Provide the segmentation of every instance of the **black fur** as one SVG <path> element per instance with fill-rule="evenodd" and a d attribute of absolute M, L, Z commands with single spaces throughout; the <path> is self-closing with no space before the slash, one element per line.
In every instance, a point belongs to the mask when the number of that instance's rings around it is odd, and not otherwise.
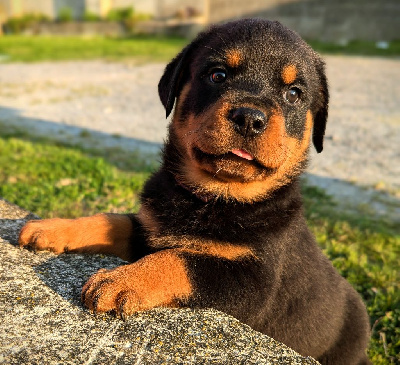
<path fill-rule="evenodd" d="M 208 256 L 184 253 L 191 279 L 195 286 L 195 293 L 185 305 L 196 307 L 214 307 L 233 315 L 254 328 L 290 346 L 301 354 L 315 357 L 323 364 L 367 364 L 366 349 L 369 338 L 369 323 L 364 304 L 351 286 L 340 276 L 321 252 L 307 226 L 303 213 L 297 173 L 293 174 L 292 181 L 259 201 L 246 203 L 218 198 L 207 200 L 176 181 L 183 155 L 176 147 L 177 137 L 171 129 L 165 149 L 163 167 L 146 184 L 142 197 L 143 204 L 151 209 L 164 235 L 200 237 L 200 239 L 227 242 L 251 247 L 258 259 L 249 258 L 235 261 Z M 214 28 L 201 34 L 168 65 L 159 84 L 160 98 L 169 115 L 185 84 L 192 82 L 190 91 L 183 104 L 180 117 L 182 124 L 189 112 L 199 116 L 222 94 L 233 88 L 246 94 L 246 102 L 250 99 L 253 104 L 269 103 L 263 95 L 272 93 L 280 75 L 269 74 L 289 61 L 299 65 L 303 85 L 307 87 L 304 103 L 314 116 L 313 143 L 318 152 L 322 151 L 328 108 L 328 92 L 323 61 L 301 38 L 278 23 L 261 20 L 242 20 Z M 246 53 L 247 68 L 235 83 L 217 91 L 203 84 L 202 77 L 211 66 L 203 63 L 211 53 L 216 57 L 229 47 L 253 52 L 252 58 Z M 295 110 L 283 107 L 286 116 L 292 114 L 296 124 L 286 126 L 288 133 L 296 136 L 305 129 L 298 116 L 306 114 L 300 107 Z M 272 66 L 259 66 L 269 62 Z"/>
<path fill-rule="evenodd" d="M 96 252 L 117 255 L 134 263 L 109 270 L 101 270 L 90 278 L 82 289 L 82 301 L 93 312 L 113 311 L 123 318 L 137 311 L 163 306 L 213 307 L 230 314 L 254 328 L 284 343 L 305 356 L 312 356 L 325 365 L 353 365 L 369 363 L 366 354 L 369 338 L 369 321 L 365 307 L 360 297 L 347 281 L 341 277 L 318 247 L 305 222 L 299 185 L 299 176 L 306 166 L 311 134 L 316 151 L 322 152 L 328 105 L 328 92 L 323 61 L 298 35 L 278 23 L 257 19 L 246 19 L 214 27 L 200 35 L 167 66 L 159 84 L 159 95 L 168 115 L 175 109 L 164 150 L 161 168 L 146 182 L 141 198 L 142 205 L 138 213 L 125 216 L 103 214 L 72 220 L 53 219 L 30 222 L 21 230 L 19 241 L 21 246 L 64 252 Z"/>

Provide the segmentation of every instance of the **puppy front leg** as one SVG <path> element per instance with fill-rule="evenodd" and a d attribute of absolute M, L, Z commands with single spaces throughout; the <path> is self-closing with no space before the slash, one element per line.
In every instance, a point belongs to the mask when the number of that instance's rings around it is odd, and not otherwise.
<path fill-rule="evenodd" d="M 124 318 L 140 310 L 145 310 L 157 307 L 177 307 L 185 305 L 193 290 L 186 262 L 178 250 L 168 249 L 150 254 L 131 264 L 118 267 L 111 270 L 101 269 L 89 279 L 82 290 L 82 302 L 93 312 L 108 312 L 113 311 L 119 316 Z"/>
<path fill-rule="evenodd" d="M 82 301 L 92 312 L 108 312 L 113 311 L 123 318 L 141 310 L 146 310 L 157 307 L 192 307 L 203 308 L 212 307 L 246 319 L 246 314 L 252 311 L 259 295 L 258 281 L 263 283 L 258 274 L 258 265 L 254 263 L 254 257 L 227 258 L 215 255 L 216 251 L 205 254 L 195 250 L 178 248 L 179 249 L 167 249 L 155 252 L 129 265 L 121 266 L 111 270 L 100 270 L 90 278 L 83 288 L 82 293 Z"/>
<path fill-rule="evenodd" d="M 29 221 L 22 229 L 19 236 L 19 245 L 22 247 L 30 247 L 36 250 L 47 250 L 52 251 L 58 254 L 64 252 L 73 252 L 100 253 L 114 255 L 126 260 L 131 261 L 141 255 L 136 255 L 132 246 L 132 241 L 135 240 L 135 236 L 142 236 L 142 229 L 140 224 L 133 215 L 105 214 L 98 214 L 93 216 L 74 219 L 61 219 L 57 218 L 51 219 Z M 144 241 L 142 245 L 138 242 L 138 251 L 144 250 Z"/>

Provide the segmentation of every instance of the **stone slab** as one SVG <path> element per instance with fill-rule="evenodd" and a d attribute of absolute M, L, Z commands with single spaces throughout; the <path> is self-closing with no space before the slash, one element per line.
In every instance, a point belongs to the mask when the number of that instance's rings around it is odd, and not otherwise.
<path fill-rule="evenodd" d="M 116 318 L 109 314 L 94 315 L 84 308 L 80 301 L 80 289 L 87 279 L 100 268 L 111 268 L 125 263 L 118 258 L 95 255 L 65 254 L 58 256 L 48 252 L 35 253 L 16 246 L 19 230 L 26 221 L 37 217 L 6 201 L 0 200 L 0 364 L 228 364 L 318 364 L 315 360 L 300 356 L 284 345 L 252 329 L 234 318 L 216 310 L 171 309 L 161 308 L 136 314 L 125 321 Z"/>

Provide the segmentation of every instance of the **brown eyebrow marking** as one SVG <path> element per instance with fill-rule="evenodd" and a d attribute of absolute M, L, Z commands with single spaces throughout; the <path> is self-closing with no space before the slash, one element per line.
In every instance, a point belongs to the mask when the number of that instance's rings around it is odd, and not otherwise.
<path fill-rule="evenodd" d="M 295 65 L 288 65 L 284 67 L 281 74 L 283 80 L 285 84 L 289 84 L 293 83 L 296 79 L 297 75 L 297 69 Z"/>
<path fill-rule="evenodd" d="M 227 63 L 229 67 L 235 68 L 239 66 L 242 62 L 243 61 L 243 57 L 242 53 L 238 50 L 234 49 L 229 49 L 231 50 L 227 50 L 225 54 Z"/>

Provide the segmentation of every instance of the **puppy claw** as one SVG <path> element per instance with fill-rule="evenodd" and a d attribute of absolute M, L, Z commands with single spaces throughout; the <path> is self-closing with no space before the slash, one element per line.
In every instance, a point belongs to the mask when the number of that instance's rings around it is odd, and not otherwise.
<path fill-rule="evenodd" d="M 82 294 L 81 295 L 83 303 L 92 311 L 97 312 L 108 311 L 106 310 L 98 310 L 103 306 L 101 301 L 104 301 L 104 297 L 102 298 L 103 293 L 108 285 L 113 283 L 113 280 L 105 278 L 97 282 L 92 283 L 87 283 L 82 290 Z"/>
<path fill-rule="evenodd" d="M 120 299 L 118 302 L 116 313 L 116 316 L 120 318 L 125 321 L 127 318 L 127 316 L 125 312 L 124 311 L 124 307 L 127 301 L 127 297 Z"/>
<path fill-rule="evenodd" d="M 129 290 L 127 291 L 122 292 L 118 295 L 117 304 L 117 316 L 121 318 L 123 321 L 127 320 L 127 318 L 140 309 L 140 302 L 136 292 L 133 290 Z"/>

